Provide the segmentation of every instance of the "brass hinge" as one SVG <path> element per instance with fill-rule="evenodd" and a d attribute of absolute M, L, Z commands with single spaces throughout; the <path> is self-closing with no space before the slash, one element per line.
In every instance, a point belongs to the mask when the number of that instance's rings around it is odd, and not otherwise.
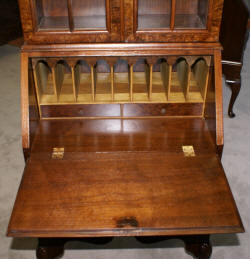
<path fill-rule="evenodd" d="M 62 146 L 61 148 L 55 147 L 54 149 L 53 147 L 52 158 L 53 159 L 62 159 L 64 156 L 64 149 Z"/>
<path fill-rule="evenodd" d="M 194 157 L 195 156 L 194 147 L 192 146 L 182 146 L 182 149 L 185 157 Z"/>

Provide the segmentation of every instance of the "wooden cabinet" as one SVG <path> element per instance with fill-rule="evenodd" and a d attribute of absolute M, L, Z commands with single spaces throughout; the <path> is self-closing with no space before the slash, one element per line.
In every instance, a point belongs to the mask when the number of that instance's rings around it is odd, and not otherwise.
<path fill-rule="evenodd" d="M 26 43 L 21 50 L 22 137 L 26 166 L 8 229 L 8 236 L 36 237 L 40 238 L 37 254 L 37 258 L 54 258 L 62 252 L 64 243 L 73 238 L 100 243 L 109 242 L 113 237 L 134 236 L 141 242 L 177 237 L 184 240 L 186 249 L 198 258 L 209 258 L 211 254 L 209 234 L 244 232 L 243 227 L 220 161 L 224 143 L 223 134 L 221 48 L 218 39 L 223 1 L 193 0 L 154 0 L 122 0 L 62 1 L 50 0 L 37 1 L 19 0 Z"/>
<path fill-rule="evenodd" d="M 182 0 L 159 0 L 155 1 L 151 0 L 124 0 L 125 30 L 125 41 L 132 42 L 202 42 L 214 42 L 218 40 L 218 31 L 223 3 L 221 0 L 216 1 L 208 0 L 190 0 L 186 1 Z"/>
<path fill-rule="evenodd" d="M 36 44 L 40 43 L 44 44 L 55 43 L 70 43 L 93 42 L 119 42 L 121 37 L 120 35 L 121 31 L 120 9 L 121 5 L 119 0 L 53 0 L 20 0 L 19 2 L 21 15 L 23 23 L 24 37 L 27 42 Z"/>
<path fill-rule="evenodd" d="M 223 0 L 190 0 L 186 1 L 182 0 L 121 0 L 61 0 L 21 0 L 20 4 L 25 40 L 30 43 L 38 44 L 57 43 L 109 42 L 216 42 L 218 39 L 218 31 L 223 3 Z"/>

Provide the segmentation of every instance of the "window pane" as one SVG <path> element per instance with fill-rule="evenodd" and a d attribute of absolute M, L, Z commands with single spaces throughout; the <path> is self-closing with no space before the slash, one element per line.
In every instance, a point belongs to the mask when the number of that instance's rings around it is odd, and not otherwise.
<path fill-rule="evenodd" d="M 106 1 L 104 0 L 73 0 L 72 3 L 73 14 L 74 20 L 74 28 L 77 30 L 91 29 L 92 30 L 105 30 L 106 28 Z"/>
<path fill-rule="evenodd" d="M 205 29 L 206 27 L 207 20 L 208 6 L 209 1 L 207 0 L 176 0 L 176 5 L 175 24 L 175 28 L 186 29 L 184 28 L 201 29 Z"/>
<path fill-rule="evenodd" d="M 169 28 L 170 24 L 170 18 L 171 0 L 138 0 L 138 29 L 144 29 Z"/>
<path fill-rule="evenodd" d="M 36 11 L 37 19 L 37 25 L 39 30 L 68 30 L 69 28 L 68 17 L 67 0 L 34 0 L 35 2 Z"/>

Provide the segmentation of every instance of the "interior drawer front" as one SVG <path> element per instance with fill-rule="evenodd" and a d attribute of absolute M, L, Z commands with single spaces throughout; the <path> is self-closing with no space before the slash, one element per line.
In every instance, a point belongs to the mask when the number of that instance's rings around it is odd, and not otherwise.
<path fill-rule="evenodd" d="M 60 117 L 60 118 L 67 117 L 65 118 L 72 117 L 119 117 L 120 115 L 120 105 L 118 104 L 87 104 L 83 105 L 42 105 L 41 108 L 41 114 L 43 118 Z"/>
<path fill-rule="evenodd" d="M 77 105 L 41 105 L 41 114 L 43 118 L 53 118 L 57 117 L 61 118 L 76 117 L 130 117 L 153 116 L 202 116 L 203 108 L 203 103 L 170 103 L 166 104 L 122 104 L 124 105 L 116 104 L 99 104 Z"/>
<path fill-rule="evenodd" d="M 130 117 L 149 116 L 202 116 L 203 107 L 203 103 L 169 103 L 167 104 L 124 104 L 123 113 L 124 117 Z"/>

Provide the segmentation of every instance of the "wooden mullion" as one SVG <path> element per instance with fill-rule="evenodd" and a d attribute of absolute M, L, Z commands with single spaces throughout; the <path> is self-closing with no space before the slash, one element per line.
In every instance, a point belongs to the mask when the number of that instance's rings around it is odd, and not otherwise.
<path fill-rule="evenodd" d="M 106 0 L 105 3 L 106 1 L 105 9 L 106 7 L 106 25 L 108 32 L 111 32 L 111 17 L 110 4 L 110 0 Z"/>
<path fill-rule="evenodd" d="M 68 16 L 69 23 L 69 27 L 71 32 L 74 31 L 74 20 L 73 15 L 72 4 L 72 0 L 67 0 Z"/>
<path fill-rule="evenodd" d="M 132 13 L 133 17 L 133 33 L 135 34 L 138 29 L 138 17 L 139 13 L 138 6 L 138 0 L 134 0 L 133 3 L 134 1 L 133 11 L 133 15 Z"/>
<path fill-rule="evenodd" d="M 173 30 L 174 30 L 175 24 L 175 19 L 176 5 L 176 0 L 172 0 L 171 7 L 171 14 L 170 29 Z"/>

